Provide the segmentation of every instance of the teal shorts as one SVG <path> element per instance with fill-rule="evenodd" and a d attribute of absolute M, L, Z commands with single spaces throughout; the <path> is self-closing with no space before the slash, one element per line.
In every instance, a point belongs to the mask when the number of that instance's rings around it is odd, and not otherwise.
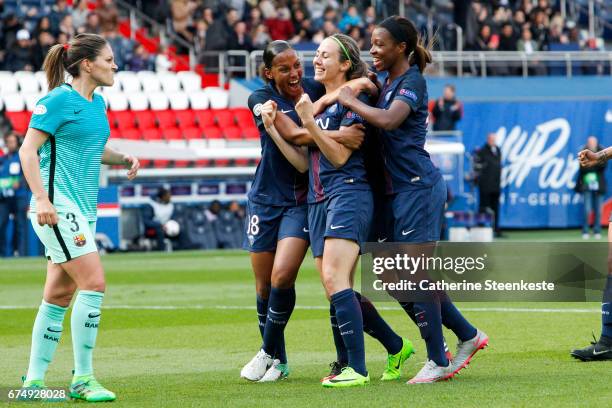
<path fill-rule="evenodd" d="M 96 222 L 87 220 L 80 212 L 66 212 L 58 211 L 57 215 L 59 219 L 58 224 L 54 226 L 39 226 L 35 212 L 30 214 L 30 220 L 37 235 L 45 247 L 45 255 L 52 263 L 57 264 L 63 263 L 84 255 L 97 251 L 95 240 L 95 236 Z"/>

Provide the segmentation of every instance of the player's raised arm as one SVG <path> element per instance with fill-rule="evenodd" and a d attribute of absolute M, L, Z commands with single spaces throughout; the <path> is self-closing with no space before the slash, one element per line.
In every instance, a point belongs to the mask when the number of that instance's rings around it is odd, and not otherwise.
<path fill-rule="evenodd" d="M 309 167 L 306 147 L 298 146 L 289 143 L 279 134 L 275 126 L 275 120 L 277 113 L 277 106 L 275 102 L 271 100 L 262 105 L 261 112 L 263 122 L 266 130 L 283 155 L 296 169 L 302 173 L 307 172 Z"/>
<path fill-rule="evenodd" d="M 608 161 L 612 154 L 612 147 L 608 147 L 598 152 L 594 152 L 588 149 L 583 150 L 578 153 L 578 158 L 581 166 L 586 167 L 592 167 L 598 165 L 605 165 L 607 161 Z"/>
<path fill-rule="evenodd" d="M 397 129 L 411 113 L 411 109 L 409 105 L 397 100 L 392 102 L 388 109 L 383 109 L 371 106 L 361 101 L 356 97 L 351 89 L 347 87 L 343 87 L 339 92 L 338 100 L 341 104 L 362 117 L 369 123 L 378 128 L 386 130 L 390 130 Z"/>

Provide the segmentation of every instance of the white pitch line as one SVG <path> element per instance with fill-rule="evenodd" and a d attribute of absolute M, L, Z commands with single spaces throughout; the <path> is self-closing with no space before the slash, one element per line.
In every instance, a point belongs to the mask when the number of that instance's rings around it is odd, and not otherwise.
<path fill-rule="evenodd" d="M 136 310 L 246 310 L 255 310 L 256 308 L 252 306 L 214 305 L 209 306 L 205 305 L 175 306 L 176 305 L 111 305 L 102 307 L 107 310 L 119 309 Z M 461 308 L 461 311 L 474 312 L 529 313 L 597 313 L 602 311 L 598 309 L 558 308 L 525 308 L 491 307 L 479 307 L 471 308 Z M 37 309 L 39 306 L 4 305 L 0 305 L 0 310 L 26 310 Z M 330 306 L 324 306 L 316 305 L 314 306 L 296 306 L 295 309 L 308 310 L 328 310 Z M 377 310 L 402 310 L 400 307 L 378 306 Z"/>

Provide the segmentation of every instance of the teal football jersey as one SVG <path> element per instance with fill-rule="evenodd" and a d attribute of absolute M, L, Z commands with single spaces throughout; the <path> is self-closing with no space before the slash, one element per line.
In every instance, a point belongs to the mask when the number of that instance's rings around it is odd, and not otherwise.
<path fill-rule="evenodd" d="M 95 221 L 97 217 L 97 202 L 99 186 L 99 176 L 103 151 L 110 133 L 105 103 L 101 95 L 94 93 L 92 101 L 88 101 L 68 84 L 63 84 L 50 92 L 38 101 L 33 113 L 29 127 L 37 129 L 50 134 L 49 139 L 39 148 L 41 177 L 50 199 L 58 211 L 79 211 L 89 221 Z M 33 196 L 30 206 L 31 211 L 35 212 L 36 202 Z"/>

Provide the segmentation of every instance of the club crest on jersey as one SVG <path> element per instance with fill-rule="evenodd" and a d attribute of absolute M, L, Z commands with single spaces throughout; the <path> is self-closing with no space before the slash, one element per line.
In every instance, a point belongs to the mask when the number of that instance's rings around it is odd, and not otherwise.
<path fill-rule="evenodd" d="M 47 111 L 47 110 L 46 106 L 42 105 L 36 105 L 33 111 L 33 114 L 36 115 L 42 115 L 46 113 Z"/>
<path fill-rule="evenodd" d="M 74 236 L 73 241 L 74 239 L 74 244 L 78 247 L 83 247 L 86 243 L 86 239 L 84 234 L 81 234 Z"/>
<path fill-rule="evenodd" d="M 352 119 L 359 120 L 363 121 L 363 119 L 357 114 L 351 111 L 348 111 L 345 116 L 346 119 Z"/>
<path fill-rule="evenodd" d="M 251 234 L 247 235 L 247 238 L 249 242 L 249 245 L 252 247 L 254 243 L 255 239 L 256 238 L 252 235 Z"/>
<path fill-rule="evenodd" d="M 253 107 L 253 113 L 255 116 L 259 116 L 261 115 L 261 111 L 262 105 L 260 102 Z"/>
<path fill-rule="evenodd" d="M 413 91 L 406 89 L 401 89 L 399 92 L 399 94 L 408 98 L 416 102 L 418 98 L 417 99 L 417 95 Z"/>

